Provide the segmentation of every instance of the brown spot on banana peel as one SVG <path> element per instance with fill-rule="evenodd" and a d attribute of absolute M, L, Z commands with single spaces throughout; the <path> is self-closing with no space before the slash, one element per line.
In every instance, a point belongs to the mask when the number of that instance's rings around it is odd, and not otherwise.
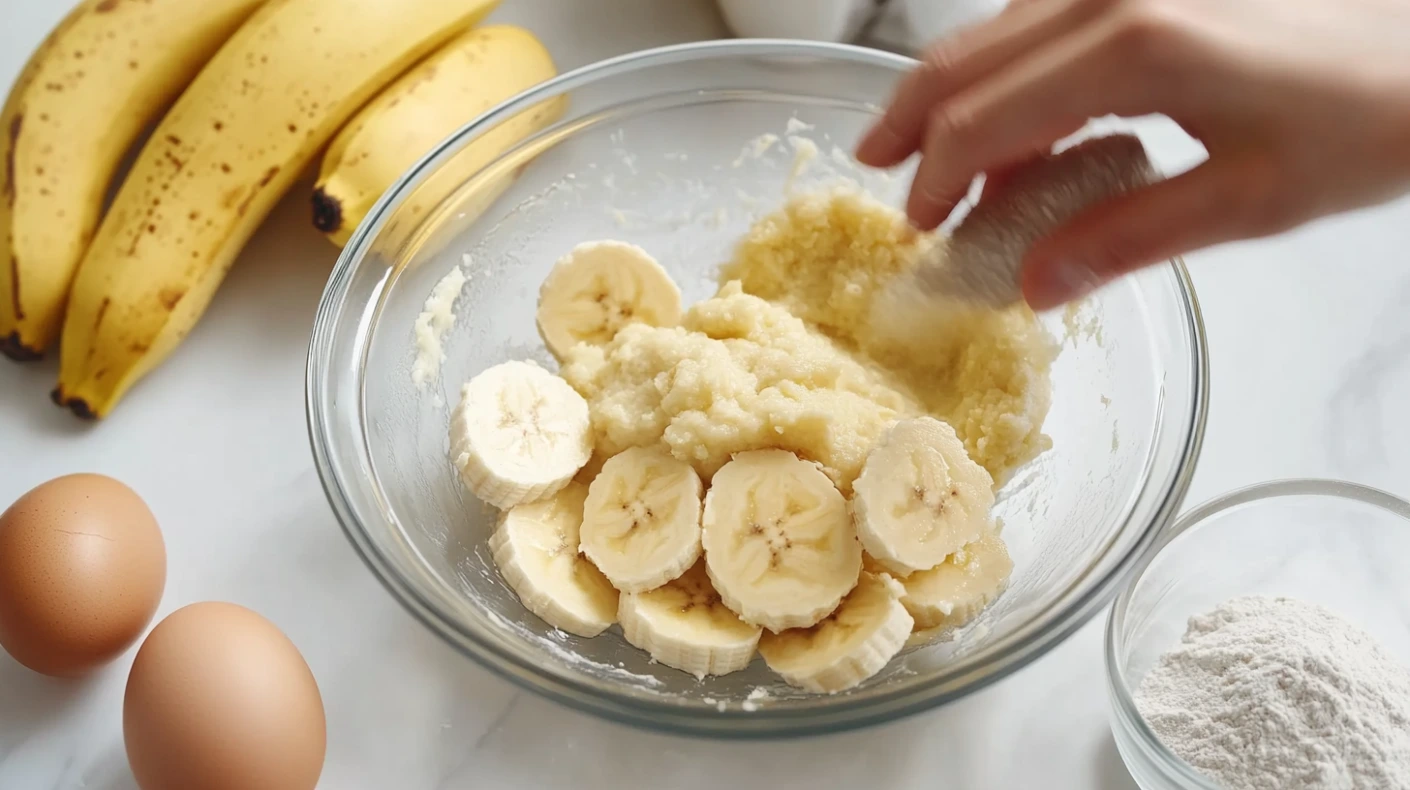
<path fill-rule="evenodd" d="M 112 11 L 120 4 L 122 0 L 102 0 L 102 2 L 98 3 L 94 10 L 98 13 L 106 13 Z"/>
<path fill-rule="evenodd" d="M 186 292 L 186 288 L 172 288 L 164 287 L 158 291 L 158 299 L 162 306 L 168 311 L 174 310 Z"/>
<path fill-rule="evenodd" d="M 91 334 L 96 336 L 112 300 L 108 297 L 104 297 L 96 311 Z M 90 345 L 88 351 L 87 358 L 91 359 L 96 350 L 96 346 Z"/>
<path fill-rule="evenodd" d="M 242 186 L 238 186 L 224 193 L 221 203 L 222 207 L 228 209 L 232 207 L 238 202 L 246 189 Z"/>
<path fill-rule="evenodd" d="M 261 178 L 240 203 L 236 210 L 237 216 L 242 217 L 246 212 L 253 199 L 259 194 L 260 190 L 267 186 L 274 178 L 278 173 L 280 169 L 278 166 L 273 166 L 267 170 Z"/>
<path fill-rule="evenodd" d="M 12 310 L 16 320 L 20 321 L 25 318 L 25 314 L 22 308 L 20 289 L 20 277 L 19 262 L 17 256 L 12 253 L 10 257 L 10 263 L 8 275 L 10 277 L 11 285 Z"/>

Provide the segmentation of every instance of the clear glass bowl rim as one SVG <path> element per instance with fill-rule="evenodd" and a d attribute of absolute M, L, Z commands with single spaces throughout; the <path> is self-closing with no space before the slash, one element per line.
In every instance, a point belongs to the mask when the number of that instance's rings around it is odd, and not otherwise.
<path fill-rule="evenodd" d="M 319 303 L 310 340 L 306 381 L 306 407 L 309 436 L 316 468 L 327 499 L 347 539 L 376 578 L 409 613 L 455 649 L 515 685 L 569 707 L 622 724 L 653 730 L 716 738 L 780 738 L 841 732 L 871 726 L 930 710 L 984 688 L 1025 667 L 1076 632 L 1115 596 L 1122 583 L 1178 512 L 1190 484 L 1202 446 L 1208 413 L 1209 383 L 1207 339 L 1199 305 L 1188 270 L 1178 256 L 1168 261 L 1178 286 L 1184 327 L 1192 353 L 1187 360 L 1193 397 L 1178 464 L 1159 495 L 1155 513 L 1126 555 L 1044 626 L 1026 634 L 952 690 L 935 694 L 929 688 L 955 679 L 938 675 L 925 689 L 871 703 L 865 709 L 853 709 L 844 697 L 825 698 L 823 707 L 777 716 L 766 731 L 756 726 L 733 729 L 729 723 L 770 719 L 768 706 L 755 711 L 690 709 L 691 721 L 669 703 L 649 704 L 605 694 L 578 682 L 551 675 L 485 641 L 407 581 L 382 552 L 352 506 L 329 443 L 333 343 L 339 328 L 335 320 L 367 249 L 397 205 L 450 154 L 499 121 L 548 96 L 639 69 L 727 57 L 781 57 L 825 59 L 906 70 L 919 63 L 913 58 L 855 45 L 797 40 L 756 38 L 704 41 L 648 49 L 596 62 L 565 73 L 505 100 L 459 129 L 426 154 L 386 191 L 354 233 L 336 261 Z M 359 364 L 365 364 L 370 327 L 363 313 L 358 331 Z M 365 443 L 365 387 L 358 386 L 358 397 Z"/>
<path fill-rule="evenodd" d="M 1123 671 L 1117 636 L 1123 626 L 1132 595 L 1147 569 L 1167 546 L 1186 532 L 1235 507 L 1291 496 L 1310 496 L 1351 500 L 1383 509 L 1410 523 L 1410 501 L 1376 488 L 1344 480 L 1317 478 L 1287 478 L 1256 483 L 1215 496 L 1188 511 L 1161 535 L 1159 543 L 1145 553 L 1111 606 L 1105 627 L 1104 642 L 1105 669 L 1113 714 L 1128 735 L 1133 735 L 1155 760 L 1156 767 L 1168 778 L 1176 781 L 1189 790 L 1221 790 L 1166 746 L 1153 731 L 1138 710 L 1130 687 Z"/>

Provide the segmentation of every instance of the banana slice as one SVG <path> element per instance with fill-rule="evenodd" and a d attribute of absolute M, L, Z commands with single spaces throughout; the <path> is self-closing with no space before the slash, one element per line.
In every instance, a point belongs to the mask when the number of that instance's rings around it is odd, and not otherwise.
<path fill-rule="evenodd" d="M 583 637 L 597 636 L 615 621 L 619 594 L 602 573 L 578 553 L 579 533 L 587 487 L 573 482 L 548 500 L 515 506 L 503 514 L 489 541 L 494 559 L 503 577 L 527 609 L 555 628 Z"/>
<path fill-rule="evenodd" d="M 964 548 L 933 569 L 917 572 L 901 581 L 905 591 L 901 601 L 914 619 L 918 630 L 952 630 L 966 625 L 981 613 L 1007 587 L 1013 564 L 1003 540 L 997 534 L 987 534 L 976 542 Z"/>
<path fill-rule="evenodd" d="M 621 592 L 639 592 L 655 589 L 686 572 L 701 556 L 701 520 L 703 485 L 695 469 L 659 448 L 631 448 L 610 458 L 590 485 L 581 532 L 581 550 Z"/>
<path fill-rule="evenodd" d="M 832 615 L 811 628 L 764 634 L 758 648 L 768 665 L 789 684 L 817 693 L 833 693 L 851 688 L 879 672 L 904 646 L 912 631 L 913 619 L 899 600 L 904 590 L 890 575 L 863 573 L 857 585 Z"/>
<path fill-rule="evenodd" d="M 861 567 L 861 550 L 843 496 L 817 465 L 801 460 L 789 451 L 771 449 L 738 453 L 716 473 L 705 501 L 702 538 L 710 578 L 726 604 L 745 621 L 775 631 L 813 626 L 829 614 L 856 583 Z"/>
<path fill-rule="evenodd" d="M 503 510 L 519 504 L 543 499 L 561 490 L 588 461 L 592 448 L 589 413 L 586 401 L 563 380 L 531 362 L 511 361 L 489 368 L 466 382 L 450 425 L 451 456 L 468 488 L 481 500 Z"/>
<path fill-rule="evenodd" d="M 868 456 L 853 487 L 852 507 L 861 544 L 870 555 L 886 569 L 903 576 L 937 566 L 948 556 L 993 529 L 990 511 L 994 501 L 991 477 L 983 467 L 971 460 L 952 427 L 929 416 L 898 421 Z"/>
<path fill-rule="evenodd" d="M 640 247 L 619 241 L 599 241 L 581 243 L 557 262 L 541 286 L 537 315 L 538 328 L 549 350 L 560 360 L 579 341 L 601 346 L 611 340 L 622 327 L 637 322 L 658 326 L 671 326 L 679 323 L 682 311 L 681 292 L 664 269 Z"/>
<path fill-rule="evenodd" d="M 725 606 L 710 582 L 703 562 L 699 562 L 678 578 L 656 589 L 644 592 L 622 594 L 617 614 L 626 641 L 649 653 L 655 661 L 702 678 L 706 675 L 723 675 L 746 668 L 756 651 L 761 632 L 759 627 L 746 624 Z"/>

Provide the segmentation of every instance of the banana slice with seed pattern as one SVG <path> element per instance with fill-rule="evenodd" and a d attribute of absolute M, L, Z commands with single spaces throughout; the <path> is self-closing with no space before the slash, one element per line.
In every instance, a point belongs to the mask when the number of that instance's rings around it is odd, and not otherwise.
<path fill-rule="evenodd" d="M 852 506 L 861 543 L 868 553 L 886 569 L 903 576 L 937 566 L 948 556 L 993 529 L 990 511 L 994 501 L 991 477 L 984 468 L 970 459 L 952 427 L 929 416 L 898 421 L 868 456 L 853 487 Z"/>
<path fill-rule="evenodd" d="M 762 629 L 747 624 L 725 605 L 711 584 L 703 562 L 699 562 L 678 578 L 655 590 L 621 595 L 618 613 L 624 636 L 629 643 L 647 652 L 658 662 L 702 678 L 706 675 L 723 675 L 746 668 L 756 651 Z"/>
<path fill-rule="evenodd" d="M 551 496 L 563 488 L 588 461 L 592 448 L 589 413 L 586 401 L 563 380 L 531 362 L 511 361 L 488 368 L 465 384 L 450 426 L 451 456 L 468 488 L 481 500 L 502 510 Z"/>
<path fill-rule="evenodd" d="M 917 572 L 901 581 L 905 591 L 901 601 L 921 630 L 953 630 L 969 623 L 1006 589 L 1013 567 L 1013 562 L 1002 539 L 996 534 L 988 534 L 964 548 L 933 569 Z"/>
<path fill-rule="evenodd" d="M 619 593 L 595 567 L 578 553 L 579 533 L 587 487 L 573 482 L 548 500 L 515 506 L 503 514 L 489 541 L 495 562 L 505 580 L 527 609 L 555 628 L 583 637 L 594 637 L 613 624 L 617 610 Z"/>
<path fill-rule="evenodd" d="M 913 619 L 899 600 L 904 590 L 890 575 L 863 573 L 856 587 L 832 615 L 811 628 L 764 634 L 758 647 L 769 667 L 790 684 L 816 693 L 833 693 L 851 688 L 879 672 L 904 646 L 913 629 Z"/>
<path fill-rule="evenodd" d="M 656 326 L 672 326 L 679 323 L 682 311 L 680 290 L 660 264 L 640 247 L 619 241 L 582 242 L 557 262 L 541 286 L 537 315 L 537 325 L 547 347 L 560 361 L 579 341 L 601 346 L 611 340 L 623 326 L 638 322 Z"/>
<path fill-rule="evenodd" d="M 745 621 L 774 631 L 811 626 L 826 617 L 856 583 L 861 567 L 861 549 L 843 496 L 817 465 L 801 460 L 791 452 L 773 449 L 738 453 L 715 474 L 705 501 L 702 538 L 710 579 L 726 604 Z"/>
<path fill-rule="evenodd" d="M 701 520 L 703 485 L 695 469 L 659 448 L 631 448 L 608 459 L 590 485 L 581 532 L 581 550 L 621 592 L 639 592 L 654 589 L 681 575 L 695 564 L 701 554 Z"/>

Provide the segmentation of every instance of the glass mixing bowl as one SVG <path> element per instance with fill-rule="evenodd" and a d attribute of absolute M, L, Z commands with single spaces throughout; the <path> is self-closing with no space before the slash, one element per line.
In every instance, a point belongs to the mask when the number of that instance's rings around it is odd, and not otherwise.
<path fill-rule="evenodd" d="M 537 288 L 556 259 L 579 241 L 610 237 L 639 244 L 659 258 L 691 302 L 714 293 L 716 271 L 753 219 L 780 205 L 786 192 L 853 178 L 890 205 L 900 206 L 910 175 L 858 169 L 845 155 L 912 60 L 862 48 L 796 41 L 732 40 L 665 48 L 617 58 L 561 76 L 490 111 L 446 140 L 389 191 L 354 235 L 336 266 L 317 314 L 309 360 L 308 403 L 312 448 L 327 495 L 350 540 L 375 574 L 407 609 L 457 649 L 514 682 L 554 700 L 629 724 L 710 736 L 782 736 L 858 727 L 931 708 L 979 689 L 1031 662 L 1076 630 L 1114 595 L 1126 572 L 1176 513 L 1193 472 L 1205 422 L 1208 376 L 1203 328 L 1187 274 L 1177 261 L 1108 286 L 1075 310 L 1043 317 L 1064 348 L 1053 370 L 1054 402 L 1045 425 L 1054 447 L 1007 481 L 997 506 L 1016 565 L 1008 592 L 953 641 L 909 651 L 860 687 L 828 697 L 790 690 L 758 660 L 748 670 L 702 681 L 651 661 L 613 630 L 593 640 L 564 635 L 527 613 L 499 577 L 485 543 L 495 515 L 465 491 L 448 459 L 447 420 L 462 382 L 488 366 L 516 357 L 553 365 L 535 330 Z M 468 276 L 444 341 L 445 365 L 422 387 L 415 383 L 417 321 L 437 284 L 457 265 Z M 562 119 L 487 163 L 470 145 L 516 115 L 556 97 L 568 99 Z"/>
<path fill-rule="evenodd" d="M 1105 635 L 1106 667 L 1114 739 L 1127 767 L 1142 790 L 1219 790 L 1217 786 L 1162 744 L 1137 707 L 1132 695 L 1162 654 L 1178 645 L 1191 617 L 1211 610 L 1231 598 L 1248 595 L 1286 596 L 1322 605 L 1367 631 L 1389 651 L 1410 664 L 1410 625 L 1393 579 L 1403 576 L 1403 558 L 1410 554 L 1410 503 L 1384 492 L 1356 484 L 1323 480 L 1286 480 L 1259 484 L 1225 494 L 1191 510 L 1162 536 L 1160 546 L 1145 559 L 1110 610 Z"/>

